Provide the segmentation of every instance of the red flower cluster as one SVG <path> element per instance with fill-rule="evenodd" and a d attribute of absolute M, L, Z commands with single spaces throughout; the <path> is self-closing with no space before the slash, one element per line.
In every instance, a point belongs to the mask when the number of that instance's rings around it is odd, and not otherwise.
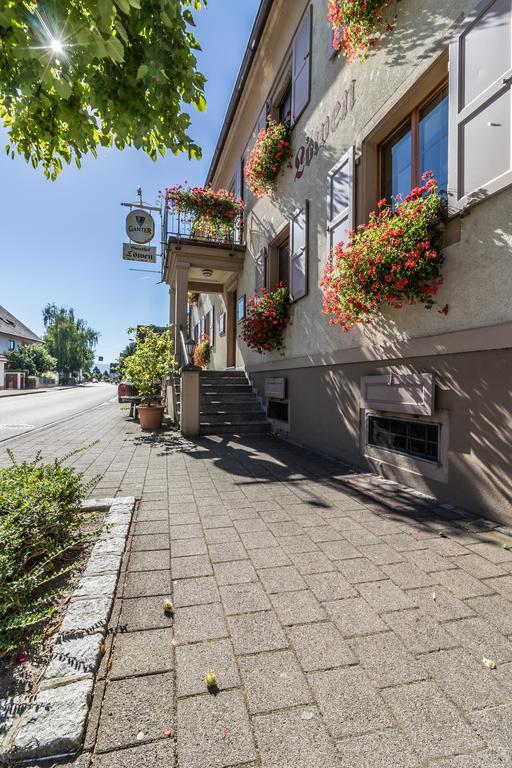
<path fill-rule="evenodd" d="M 406 303 L 412 304 L 421 303 L 429 310 L 435 303 L 434 297 L 442 283 L 441 268 L 444 259 L 440 251 L 441 223 L 444 203 L 437 191 L 437 183 L 429 172 L 422 176 L 424 184 L 413 189 L 405 199 L 395 199 L 395 206 L 387 206 L 385 198 L 378 203 L 379 213 L 371 212 L 369 223 L 350 233 L 349 244 L 340 243 L 332 250 L 330 262 L 326 265 L 321 283 L 323 291 L 323 313 L 331 316 L 329 324 L 337 324 L 345 331 L 369 319 L 384 302 L 399 310 Z"/>
<path fill-rule="evenodd" d="M 178 212 L 185 214 L 192 214 L 194 218 L 194 233 L 203 236 L 224 236 L 232 232 L 240 221 L 245 205 L 242 199 L 223 189 L 215 190 L 210 187 L 194 187 L 187 189 L 180 185 L 175 185 L 166 189 L 165 198 L 167 210 L 169 210 L 171 203 Z"/>
<path fill-rule="evenodd" d="M 241 337 L 250 348 L 260 353 L 281 349 L 284 343 L 283 336 L 284 331 L 289 321 L 289 292 L 286 282 L 280 282 L 271 290 L 265 288 L 260 292 L 247 301 L 246 312 L 242 325 Z"/>
<path fill-rule="evenodd" d="M 267 121 L 267 127 L 261 129 L 254 146 L 245 165 L 244 174 L 248 186 L 255 195 L 260 198 L 268 194 L 272 194 L 274 190 L 276 179 L 284 163 L 289 160 L 291 154 L 290 135 L 290 128 L 288 124 L 274 121 L 269 114 Z"/>
<path fill-rule="evenodd" d="M 394 8 L 397 0 L 329 0 L 328 13 L 328 19 L 334 32 L 333 47 L 342 52 L 349 61 L 356 58 L 365 59 L 370 48 L 376 45 L 379 33 L 392 31 L 393 27 L 389 20 L 390 9 Z"/>
<path fill-rule="evenodd" d="M 205 335 L 201 339 L 199 343 L 195 347 L 193 356 L 194 360 L 194 364 L 198 367 L 202 368 L 206 368 L 206 367 L 210 361 L 211 353 L 211 347 L 209 337 Z"/>

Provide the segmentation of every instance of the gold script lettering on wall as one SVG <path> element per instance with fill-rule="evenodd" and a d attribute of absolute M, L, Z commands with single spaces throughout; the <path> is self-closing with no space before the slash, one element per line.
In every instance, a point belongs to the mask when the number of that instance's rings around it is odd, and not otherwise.
<path fill-rule="evenodd" d="M 353 108 L 356 100 L 355 95 L 355 89 L 356 81 L 352 80 L 350 85 L 336 102 L 332 110 L 313 131 L 313 135 L 307 135 L 305 143 L 299 147 L 295 155 L 295 180 L 300 179 L 303 175 L 306 169 L 311 163 L 314 157 L 318 154 L 320 147 L 325 145 L 330 135 L 336 131 L 340 123 L 344 121 Z"/>

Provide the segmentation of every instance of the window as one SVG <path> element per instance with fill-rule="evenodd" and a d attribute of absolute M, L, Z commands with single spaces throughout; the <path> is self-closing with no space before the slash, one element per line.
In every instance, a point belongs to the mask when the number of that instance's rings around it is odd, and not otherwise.
<path fill-rule="evenodd" d="M 268 287 L 268 248 L 263 246 L 258 253 L 255 260 L 255 291 L 258 292 L 264 288 Z"/>
<path fill-rule="evenodd" d="M 237 299 L 236 312 L 237 323 L 239 323 L 245 318 L 246 312 L 246 298 L 245 294 Z"/>
<path fill-rule="evenodd" d="M 409 421 L 401 419 L 369 415 L 367 422 L 367 444 L 424 460 L 437 463 L 439 459 L 440 451 L 439 443 L 440 435 L 440 425 L 416 420 Z"/>
<path fill-rule="evenodd" d="M 309 239 L 308 216 L 309 205 L 307 199 L 300 208 L 296 209 L 290 220 L 290 245 L 289 278 L 290 300 L 294 301 L 306 295 L 308 288 L 308 243 Z"/>
<path fill-rule="evenodd" d="M 195 324 L 194 329 L 193 335 L 194 341 L 196 345 L 199 343 L 199 323 Z"/>
<path fill-rule="evenodd" d="M 448 184 L 448 89 L 446 85 L 425 104 L 414 110 L 406 121 L 381 147 L 381 195 L 389 199 L 397 195 L 406 196 L 412 188 L 420 183 L 421 175 L 426 171 L 432 171 L 439 185 L 440 192 L 446 195 Z"/>
<path fill-rule="evenodd" d="M 290 254 L 289 245 L 289 239 L 287 239 L 277 248 L 278 266 L 278 282 L 284 282 L 289 283 L 289 258 Z"/>
<path fill-rule="evenodd" d="M 205 332 L 205 317 L 204 315 L 200 318 L 199 327 L 199 331 L 200 339 L 204 338 Z"/>
<path fill-rule="evenodd" d="M 292 96 L 292 86 L 290 81 L 278 106 L 278 113 L 279 121 L 290 124 L 291 122 Z"/>
<path fill-rule="evenodd" d="M 226 313 L 224 312 L 219 315 L 219 336 L 224 336 L 226 331 Z"/>
<path fill-rule="evenodd" d="M 15 349 L 15 341 L 11 339 L 9 341 L 9 351 L 11 351 Z"/>
<path fill-rule="evenodd" d="M 352 146 L 331 170 L 328 175 L 327 208 L 327 252 L 328 258 L 334 246 L 342 242 L 347 242 L 349 231 L 353 228 L 354 206 L 354 147 Z"/>

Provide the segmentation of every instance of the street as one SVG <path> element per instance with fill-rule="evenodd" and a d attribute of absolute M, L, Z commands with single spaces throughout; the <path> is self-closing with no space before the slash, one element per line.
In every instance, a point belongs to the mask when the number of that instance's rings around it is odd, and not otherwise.
<path fill-rule="evenodd" d="M 0 398 L 0 442 L 7 440 L 15 436 L 71 417 L 109 401 L 117 398 L 116 388 L 112 384 L 102 383 L 88 384 L 74 388 L 40 392 L 28 395 Z"/>

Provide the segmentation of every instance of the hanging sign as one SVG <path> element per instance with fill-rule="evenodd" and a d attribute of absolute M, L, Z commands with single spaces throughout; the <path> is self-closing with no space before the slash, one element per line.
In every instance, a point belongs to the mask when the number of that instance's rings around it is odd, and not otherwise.
<path fill-rule="evenodd" d="M 144 244 L 149 242 L 153 239 L 155 231 L 155 225 L 154 220 L 150 213 L 142 209 L 134 209 L 126 216 L 126 233 L 131 240 L 137 243 Z"/>
<path fill-rule="evenodd" d="M 123 243 L 123 259 L 126 260 L 150 263 L 156 263 L 156 247 L 152 246 L 133 244 L 135 243 Z"/>

